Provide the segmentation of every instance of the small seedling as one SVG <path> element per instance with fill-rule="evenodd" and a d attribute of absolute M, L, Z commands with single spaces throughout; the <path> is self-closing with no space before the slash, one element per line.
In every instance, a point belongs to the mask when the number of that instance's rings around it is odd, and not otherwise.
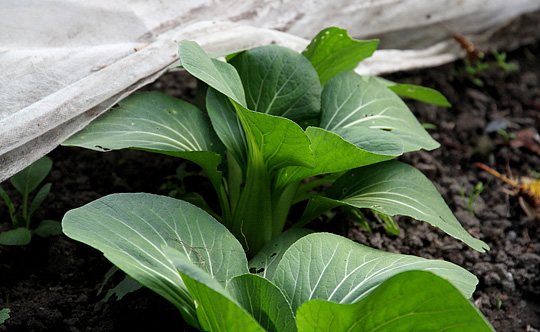
<path fill-rule="evenodd" d="M 498 70 L 505 74 L 517 70 L 517 65 L 510 63 L 506 62 L 506 53 L 502 52 L 500 53 L 494 50 L 492 54 L 495 60 L 496 61 L 490 61 L 479 58 L 473 61 L 468 58 L 463 59 L 465 65 L 464 70 L 469 79 L 477 86 L 482 87 L 485 83 L 477 76 L 481 73 L 493 69 Z"/>
<path fill-rule="evenodd" d="M 504 71 L 506 73 L 518 70 L 518 66 L 514 63 L 511 63 L 507 62 L 506 57 L 507 59 L 507 55 L 504 51 L 500 53 L 493 49 L 492 54 L 496 61 L 495 66 L 500 69 Z"/>
<path fill-rule="evenodd" d="M 464 69 L 467 76 L 472 83 L 480 87 L 484 86 L 484 81 L 477 77 L 478 73 L 485 71 L 490 68 L 490 65 L 484 62 L 480 62 L 473 64 L 467 59 L 464 60 L 465 65 Z"/>
<path fill-rule="evenodd" d="M 484 83 L 477 75 L 482 72 L 492 69 L 498 69 L 506 73 L 517 70 L 517 65 L 506 61 L 506 53 L 493 50 L 492 55 L 495 61 L 486 61 L 484 53 L 477 49 L 476 45 L 465 37 L 454 33 L 452 36 L 461 46 L 466 52 L 464 60 L 465 65 L 464 70 L 469 79 L 476 85 L 482 87 Z"/>
<path fill-rule="evenodd" d="M 501 309 L 503 302 L 501 298 L 499 297 L 495 298 L 497 299 L 497 309 Z"/>
<path fill-rule="evenodd" d="M 497 133 L 502 136 L 505 142 L 509 142 L 512 139 L 516 138 L 517 135 L 515 133 L 509 132 L 504 129 L 499 129 L 498 128 Z"/>
<path fill-rule="evenodd" d="M 52 164 L 51 158 L 43 157 L 9 179 L 13 187 L 22 195 L 22 204 L 18 211 L 8 194 L 0 187 L 0 197 L 6 202 L 13 228 L 10 230 L 0 233 L 0 244 L 5 245 L 25 245 L 29 243 L 34 233 L 43 237 L 60 234 L 61 232 L 61 226 L 60 222 L 51 220 L 44 220 L 40 222 L 37 228 L 33 230 L 30 229 L 32 215 L 40 206 L 50 192 L 51 183 L 48 183 L 39 188 L 31 201 L 31 193 L 35 191 L 51 170 Z"/>
<path fill-rule="evenodd" d="M 465 193 L 463 187 L 461 187 L 460 192 L 460 194 L 467 206 L 468 211 L 471 216 L 475 215 L 474 214 L 474 203 L 476 199 L 484 190 L 487 186 L 487 184 L 484 186 L 483 182 L 479 181 L 471 191 L 468 196 L 468 198 L 465 197 Z"/>

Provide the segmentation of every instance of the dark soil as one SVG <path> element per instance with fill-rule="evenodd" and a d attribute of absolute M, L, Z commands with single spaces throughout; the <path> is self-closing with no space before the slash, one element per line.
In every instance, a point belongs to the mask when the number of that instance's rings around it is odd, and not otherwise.
<path fill-rule="evenodd" d="M 399 221 L 402 230 L 398 236 L 391 235 L 375 222 L 371 222 L 373 234 L 369 233 L 338 213 L 331 223 L 316 223 L 317 229 L 333 231 L 375 248 L 432 258 L 440 258 L 459 264 L 477 276 L 480 281 L 472 300 L 498 331 L 537 331 L 540 327 L 540 262 L 539 221 L 527 217 L 516 196 L 510 195 L 509 186 L 474 166 L 476 162 L 483 162 L 505 174 L 510 170 L 515 177 L 538 177 L 540 169 L 540 155 L 533 151 L 535 143 L 529 148 L 516 146 L 516 141 L 505 140 L 503 133 L 514 135 L 527 128 L 537 135 L 540 128 L 540 43 L 522 48 L 509 54 L 508 61 L 519 66 L 519 71 L 507 72 L 493 68 L 477 76 L 485 83 L 482 87 L 475 85 L 462 71 L 464 67 L 462 61 L 437 68 L 391 75 L 390 79 L 435 88 L 448 97 L 454 107 L 446 109 L 412 101 L 407 101 L 421 122 L 435 125 L 429 132 L 443 145 L 438 151 L 410 153 L 400 159 L 417 167 L 433 181 L 467 231 L 491 245 L 491 252 L 479 253 L 425 223 L 402 217 Z M 178 331 L 190 331 L 175 308 L 162 298 L 145 289 L 127 295 L 121 300 L 103 301 L 106 291 L 123 279 L 119 273 L 106 283 L 102 294 L 97 294 L 104 277 L 111 265 L 98 251 L 60 235 L 45 239 L 36 237 L 25 247 L 0 246 L 0 308 L 11 308 L 11 317 L 0 327 L 0 331 L 84 331 L 149 330 L 158 331 L 175 326 Z M 48 180 L 54 184 L 43 208 L 36 213 L 34 220 L 47 219 L 61 220 L 64 213 L 107 194 L 121 192 L 147 192 L 167 194 L 164 184 L 174 179 L 175 170 L 181 161 L 175 158 L 137 151 L 120 151 L 100 153 L 73 148 L 59 147 L 50 154 L 55 164 Z M 146 89 L 160 90 L 188 100 L 193 100 L 195 82 L 182 73 L 169 73 Z M 469 212 L 467 200 L 478 181 L 488 185 L 474 201 Z M 7 207 L 1 202 L 0 215 L 5 217 L 0 229 L 7 229 Z M 14 197 L 14 190 L 7 181 L 1 185 Z M 494 124 L 499 124 L 504 132 L 489 132 Z M 192 185 L 197 188 L 197 180 Z"/>

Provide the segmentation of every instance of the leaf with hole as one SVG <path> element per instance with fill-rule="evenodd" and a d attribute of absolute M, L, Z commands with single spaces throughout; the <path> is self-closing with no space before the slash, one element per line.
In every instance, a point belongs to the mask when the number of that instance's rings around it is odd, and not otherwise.
<path fill-rule="evenodd" d="M 234 276 L 248 272 L 246 258 L 242 247 L 230 232 L 204 211 L 186 202 L 167 197 L 148 194 L 114 194 L 99 199 L 79 208 L 69 211 L 63 219 L 63 231 L 69 237 L 86 243 L 102 251 L 109 260 L 143 285 L 163 296 L 177 307 L 190 324 L 197 326 L 196 310 L 191 297 L 175 266 L 171 263 L 161 247 L 165 245 L 182 251 L 190 261 L 198 265 L 222 284 Z"/>
<path fill-rule="evenodd" d="M 386 136 L 403 141 L 403 153 L 423 149 L 430 150 L 440 147 L 438 143 L 427 133 L 403 101 L 375 78 L 367 76 L 362 76 L 350 71 L 339 74 L 329 81 L 323 90 L 322 99 L 321 128 L 331 131 L 339 135 L 346 130 L 353 130 L 359 128 L 372 131 L 378 134 L 382 131 L 392 134 Z"/>

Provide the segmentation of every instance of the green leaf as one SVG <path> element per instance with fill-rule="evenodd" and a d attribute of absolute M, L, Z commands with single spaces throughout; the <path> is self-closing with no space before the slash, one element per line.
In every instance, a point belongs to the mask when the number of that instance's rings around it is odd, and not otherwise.
<path fill-rule="evenodd" d="M 486 320 L 470 302 L 450 283 L 444 279 L 432 273 L 423 271 L 409 271 L 398 274 L 384 282 L 371 293 L 357 303 L 351 304 L 341 304 L 320 300 L 309 301 L 300 306 L 297 313 L 297 325 L 300 332 L 339 332 L 343 331 L 358 332 L 383 332 L 406 331 L 490 332 L 494 330 Z"/>
<path fill-rule="evenodd" d="M 315 233 L 303 237 L 294 243 L 285 253 L 279 264 L 272 280 L 279 288 L 283 290 L 295 312 L 304 302 L 315 299 L 320 299 L 340 303 L 356 303 L 384 281 L 401 272 L 412 270 L 428 270 L 447 279 L 455 285 L 466 297 L 470 297 L 478 281 L 476 277 L 464 269 L 451 263 L 440 260 L 430 260 L 418 257 L 392 253 L 373 249 L 336 235 L 325 233 Z"/>
<path fill-rule="evenodd" d="M 32 191 L 36 189 L 39 184 L 43 181 L 50 171 L 52 167 L 52 160 L 48 157 L 45 156 L 35 162 L 10 178 L 12 185 L 20 192 L 23 197 L 27 197 Z"/>
<path fill-rule="evenodd" d="M 314 232 L 310 230 L 301 228 L 293 228 L 295 229 L 290 229 L 282 233 L 268 242 L 249 262 L 249 268 L 251 273 L 255 273 L 265 278 L 270 280 L 272 279 L 279 262 L 280 262 L 286 250 L 295 242 L 302 237 Z"/>
<path fill-rule="evenodd" d="M 176 98 L 157 92 L 147 92 L 131 95 L 120 102 L 118 107 L 104 114 L 64 142 L 62 145 L 82 147 L 99 151 L 103 151 L 130 148 L 160 153 L 187 159 L 196 163 L 204 169 L 214 185 L 218 187 L 222 174 L 216 170 L 221 160 L 219 153 L 224 151 L 222 143 L 216 135 L 207 116 L 195 106 Z"/>
<path fill-rule="evenodd" d="M 183 279 L 186 285 L 197 304 L 197 313 L 201 327 L 204 331 L 235 332 L 239 331 L 252 332 L 263 332 L 265 331 L 250 314 L 232 299 L 199 281 L 191 278 L 188 275 L 181 273 Z"/>
<path fill-rule="evenodd" d="M 221 330 L 232 331 L 239 324 L 238 320 L 256 329 L 253 318 L 267 331 L 285 332 L 296 331 L 294 315 L 289 304 L 280 290 L 267 279 L 251 274 L 244 274 L 236 276 L 228 281 L 226 288 L 203 269 L 189 261 L 186 256 L 174 248 L 162 248 L 182 275 L 190 291 L 199 305 L 197 309 L 201 325 L 210 330 Z M 243 326 L 239 330 L 243 331 L 247 327 Z"/>
<path fill-rule="evenodd" d="M 373 130 L 373 129 L 361 126 L 357 126 L 355 127 L 349 127 L 336 130 L 336 133 L 347 142 L 351 143 L 358 148 L 374 154 L 395 157 L 404 153 L 404 145 L 402 140 L 391 132 L 382 130 Z"/>
<path fill-rule="evenodd" d="M 206 266 L 206 262 L 201 260 L 197 262 L 192 261 L 185 251 L 181 251 L 176 248 L 163 245 L 162 250 L 163 252 L 178 271 L 192 279 L 205 285 L 227 297 L 231 298 L 230 294 L 225 289 L 225 283 L 234 277 L 230 276 L 227 280 L 218 280 Z"/>
<path fill-rule="evenodd" d="M 69 211 L 63 219 L 63 231 L 69 237 L 87 244 L 103 252 L 110 261 L 143 285 L 163 296 L 178 308 L 189 323 L 196 326 L 197 322 L 194 304 L 177 270 L 163 251 L 162 246 L 168 246 L 179 249 L 193 262 L 198 265 L 216 279 L 224 283 L 235 275 L 247 273 L 247 261 L 241 245 L 228 230 L 204 211 L 186 202 L 167 197 L 148 194 L 116 194 L 101 198 L 82 207 Z"/>
<path fill-rule="evenodd" d="M 339 201 L 315 194 L 309 196 L 308 203 L 299 221 L 295 223 L 293 227 L 303 227 L 326 211 L 334 208 L 339 207 L 344 205 L 344 203 Z"/>
<path fill-rule="evenodd" d="M 29 213 L 28 215 L 30 216 L 36 211 L 46 198 L 49 194 L 52 183 L 47 183 L 40 188 L 36 194 L 30 206 Z"/>
<path fill-rule="evenodd" d="M 202 328 L 206 331 L 238 331 L 242 330 L 253 331 L 265 331 L 257 323 L 253 317 L 245 310 L 241 306 L 226 288 L 206 270 L 200 265 L 195 264 L 190 260 L 186 254 L 172 247 L 163 246 L 162 249 L 172 263 L 178 270 L 185 284 L 193 298 L 196 304 L 197 314 Z M 230 284 L 236 278 L 232 278 L 229 282 Z M 250 296 L 247 294 L 241 294 L 241 296 Z"/>
<path fill-rule="evenodd" d="M 340 172 L 363 166 L 372 164 L 391 159 L 401 154 L 403 145 L 401 142 L 384 141 L 378 139 L 377 134 L 373 135 L 373 140 L 366 136 L 364 143 L 374 142 L 370 145 L 375 152 L 367 151 L 356 146 L 352 143 L 337 135 L 329 131 L 316 127 L 307 127 L 306 133 L 311 142 L 310 148 L 313 152 L 314 162 L 314 167 L 287 167 L 280 172 L 278 184 L 283 184 L 321 174 Z"/>
<path fill-rule="evenodd" d="M 269 171 L 276 170 L 288 166 L 298 166 L 313 167 L 313 156 L 310 146 L 310 140 L 302 128 L 292 121 L 286 118 L 261 113 L 248 110 L 240 105 L 234 104 L 245 131 L 250 152 L 262 156 L 263 161 Z"/>
<path fill-rule="evenodd" d="M 179 44 L 179 57 L 182 65 L 189 73 L 210 86 L 220 92 L 242 105 L 246 107 L 246 101 L 242 83 L 235 68 L 230 64 L 214 59 L 210 58 L 207 54 L 196 42 L 183 40 Z"/>
<path fill-rule="evenodd" d="M 391 161 L 361 168 L 350 171 L 336 181 L 328 190 L 328 197 L 358 208 L 369 208 L 388 215 L 404 215 L 427 222 L 441 229 L 450 235 L 462 241 L 476 250 L 483 252 L 490 247 L 482 241 L 474 238 L 462 227 L 431 182 L 419 171 L 413 167 L 399 162 Z"/>
<path fill-rule="evenodd" d="M 24 227 L 25 228 L 29 228 L 29 226 L 27 222 L 27 219 L 24 218 L 23 215 L 15 215 L 13 224 L 14 226 L 14 228 Z"/>
<path fill-rule="evenodd" d="M 375 210 L 372 210 L 373 213 L 378 222 L 382 224 L 385 229 L 389 232 L 395 235 L 399 235 L 400 230 L 399 226 L 392 216 L 385 214 Z"/>
<path fill-rule="evenodd" d="M 49 220 L 43 220 L 38 226 L 35 231 L 37 235 L 43 237 L 47 237 L 55 235 L 58 235 L 62 233 L 62 226 L 60 222 L 59 221 Z"/>
<path fill-rule="evenodd" d="M 10 309 L 8 308 L 4 308 L 0 310 L 0 324 L 3 324 L 6 320 L 10 318 L 9 312 L 10 314 Z"/>
<path fill-rule="evenodd" d="M 244 274 L 231 279 L 226 288 L 245 310 L 250 313 L 265 330 L 271 332 L 297 332 L 295 318 L 293 312 L 282 291 L 269 281 L 269 280 L 254 274 Z"/>
<path fill-rule="evenodd" d="M 158 92 L 146 92 L 131 95 L 120 102 L 118 107 L 108 112 L 94 121 L 89 125 L 63 143 L 65 145 L 83 147 L 98 151 L 103 151 L 127 148 L 134 148 L 164 153 L 174 155 L 179 152 L 210 151 L 217 153 L 223 152 L 223 147 L 211 126 L 209 119 L 197 108 L 191 104 L 174 97 Z"/>
<path fill-rule="evenodd" d="M 430 88 L 416 85 L 406 84 L 401 84 L 397 83 L 378 77 L 377 78 L 381 84 L 386 86 L 395 93 L 401 96 L 409 98 L 427 103 L 445 107 L 451 107 L 451 105 L 445 96 L 438 91 Z"/>
<path fill-rule="evenodd" d="M 367 230 L 370 235 L 374 235 L 369 224 L 361 210 L 355 207 L 349 206 L 347 206 L 344 210 L 344 211 L 352 220 L 356 222 L 357 225 L 366 230 Z"/>
<path fill-rule="evenodd" d="M 320 127 L 340 135 L 354 138 L 354 130 L 361 130 L 362 135 L 369 136 L 366 130 L 371 131 L 378 138 L 375 142 L 379 145 L 383 137 L 381 131 L 386 132 L 387 140 L 392 136 L 403 141 L 403 152 L 407 152 L 422 149 L 431 150 L 436 148 L 440 145 L 431 138 L 402 100 L 373 77 L 365 76 L 360 76 L 350 71 L 339 74 L 327 83 L 322 93 L 322 110 Z M 369 147 L 365 146 L 361 147 L 372 152 Z"/>
<path fill-rule="evenodd" d="M 108 291 L 102 302 L 107 302 L 112 296 L 116 296 L 117 300 L 121 300 L 124 296 L 128 294 L 136 291 L 142 288 L 142 286 L 139 282 L 127 275 L 126 275 L 123 280 L 119 283 L 113 288 Z"/>
<path fill-rule="evenodd" d="M 228 97 L 216 91 L 215 89 L 209 88 L 206 97 L 206 107 L 214 129 L 221 140 L 227 149 L 244 169 L 247 162 L 247 145 L 245 135 L 239 118 L 233 105 Z"/>
<path fill-rule="evenodd" d="M 317 71 L 322 85 L 326 84 L 326 82 L 336 75 L 344 71 L 354 70 L 362 60 L 371 56 L 376 49 L 379 41 L 375 40 L 361 41 L 352 39 L 348 35 L 346 30 L 334 27 L 330 27 L 321 31 L 309 44 L 302 54 L 308 58 Z"/>
<path fill-rule="evenodd" d="M 321 88 L 316 71 L 305 57 L 291 49 L 274 45 L 269 45 L 244 51 L 229 61 L 237 70 L 245 90 L 248 109 L 263 113 L 285 117 L 297 121 L 318 116 L 320 109 L 320 102 Z"/>
<path fill-rule="evenodd" d="M 234 106 L 243 126 L 249 150 L 249 156 L 244 185 L 236 206 L 232 207 L 234 214 L 230 220 L 224 220 L 225 224 L 238 239 L 242 241 L 249 255 L 254 255 L 274 236 L 282 230 L 294 193 L 293 189 L 284 187 L 273 191 L 273 181 L 277 170 L 287 166 L 297 165 L 311 167 L 313 166 L 313 157 L 310 147 L 310 141 L 301 127 L 291 120 L 282 117 L 251 111 L 233 101 Z"/>
<path fill-rule="evenodd" d="M 15 215 L 16 210 L 14 205 L 9 196 L 1 186 L 0 187 L 0 196 L 5 202 L 7 206 L 13 226 L 16 222 Z"/>
<path fill-rule="evenodd" d="M 23 227 L 17 228 L 0 233 L 0 245 L 25 245 L 29 243 L 31 239 L 31 232 L 27 228 Z"/>
<path fill-rule="evenodd" d="M 389 87 L 389 89 L 399 95 L 427 103 L 445 107 L 451 107 L 451 105 L 447 99 L 439 92 L 433 89 L 425 87 L 407 84 L 397 84 Z"/>

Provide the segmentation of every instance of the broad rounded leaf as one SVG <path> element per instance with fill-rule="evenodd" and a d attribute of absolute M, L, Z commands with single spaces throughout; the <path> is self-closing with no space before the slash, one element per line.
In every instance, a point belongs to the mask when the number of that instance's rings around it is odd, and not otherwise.
<path fill-rule="evenodd" d="M 39 223 L 38 227 L 35 229 L 35 233 L 40 236 L 43 237 L 48 237 L 50 236 L 62 234 L 62 226 L 60 222 L 59 221 L 51 220 L 43 220 L 43 221 Z"/>
<path fill-rule="evenodd" d="M 204 269 L 217 280 L 224 283 L 235 275 L 247 273 L 247 261 L 241 245 L 227 229 L 208 214 L 190 203 L 163 196 L 147 194 L 114 194 L 99 199 L 79 208 L 70 211 L 65 215 L 62 223 L 64 233 L 71 238 L 85 243 L 103 252 L 106 257 L 118 267 L 139 282 L 164 297 L 180 309 L 186 320 L 192 324 L 196 324 L 195 309 L 191 298 L 176 268 L 163 251 L 163 246 L 173 247 L 183 252 L 190 260 Z"/>
<path fill-rule="evenodd" d="M 409 271 L 398 274 L 383 283 L 363 299 L 353 304 L 339 304 L 321 300 L 308 301 L 299 308 L 297 314 L 297 325 L 300 332 L 339 332 L 343 331 L 358 332 L 432 331 L 459 332 L 463 331 L 472 332 L 487 332 L 494 331 L 488 322 L 468 300 L 450 283 L 444 279 L 429 272 L 419 271 Z"/>
<path fill-rule="evenodd" d="M 220 180 L 220 174 L 217 170 L 217 166 L 221 161 L 220 153 L 224 150 L 221 142 L 216 135 L 208 118 L 196 107 L 177 98 L 158 92 L 146 92 L 131 95 L 119 103 L 119 107 L 111 110 L 104 114 L 64 142 L 62 145 L 82 147 L 98 151 L 102 151 L 131 148 L 160 153 L 183 158 L 193 161 L 202 167 L 207 173 L 214 185 L 218 185 Z"/>
<path fill-rule="evenodd" d="M 322 86 L 330 79 L 337 74 L 344 71 L 353 70 L 362 60 L 371 56 L 376 49 L 378 44 L 378 40 L 359 41 L 349 37 L 346 30 L 335 27 L 331 27 L 323 30 L 316 35 L 312 40 L 302 54 L 308 58 L 317 71 Z"/>
<path fill-rule="evenodd" d="M 208 118 L 196 107 L 177 98 L 158 92 L 145 92 L 131 95 L 119 103 L 119 107 L 110 110 L 63 143 L 63 145 L 83 147 L 94 150 L 101 151 L 129 148 L 134 148 L 174 154 L 176 152 L 212 151 L 217 153 L 223 151 L 223 147 L 215 133 Z"/>
<path fill-rule="evenodd" d="M 276 270 L 272 281 L 283 290 L 295 311 L 305 302 L 314 299 L 320 299 L 340 303 L 353 303 L 357 302 L 386 280 L 399 273 L 411 270 L 426 270 L 444 277 L 457 287 L 466 297 L 470 297 L 478 281 L 476 277 L 464 269 L 454 264 L 440 260 L 430 260 L 418 257 L 398 254 L 377 250 L 354 242 L 343 237 L 327 233 L 314 233 L 303 237 L 294 243 L 285 253 Z"/>
<path fill-rule="evenodd" d="M 244 274 L 234 278 L 228 283 L 226 288 L 245 310 L 249 312 L 266 331 L 273 332 L 293 332 L 297 331 L 293 312 L 283 293 L 273 284 L 269 280 L 254 274 Z"/>
<path fill-rule="evenodd" d="M 248 109 L 263 113 L 285 117 L 295 121 L 318 116 L 320 109 L 320 102 L 321 88 L 317 73 L 309 61 L 302 55 L 290 49 L 274 45 L 269 45 L 255 48 L 245 51 L 232 58 L 230 62 L 237 70 L 245 90 L 247 105 Z"/>
<path fill-rule="evenodd" d="M 0 245 L 24 245 L 28 244 L 31 240 L 31 232 L 27 228 L 23 227 L 17 228 L 0 233 Z"/>
<path fill-rule="evenodd" d="M 327 83 L 323 91 L 321 121 L 320 127 L 338 134 L 345 130 L 349 131 L 357 128 L 368 129 L 374 131 L 385 131 L 395 136 L 403 141 L 404 153 L 421 149 L 431 150 L 436 148 L 440 145 L 431 138 L 402 100 L 374 77 L 360 76 L 351 71 L 347 71 L 337 75 Z M 372 149 L 364 147 L 367 151 Z"/>
<path fill-rule="evenodd" d="M 431 182 L 420 171 L 409 165 L 394 161 L 363 167 L 350 171 L 336 181 L 328 190 L 328 197 L 358 208 L 369 208 L 388 215 L 406 215 L 429 223 L 441 229 L 450 235 L 462 241 L 476 250 L 483 252 L 490 247 L 486 243 L 471 236 L 461 225 Z"/>

